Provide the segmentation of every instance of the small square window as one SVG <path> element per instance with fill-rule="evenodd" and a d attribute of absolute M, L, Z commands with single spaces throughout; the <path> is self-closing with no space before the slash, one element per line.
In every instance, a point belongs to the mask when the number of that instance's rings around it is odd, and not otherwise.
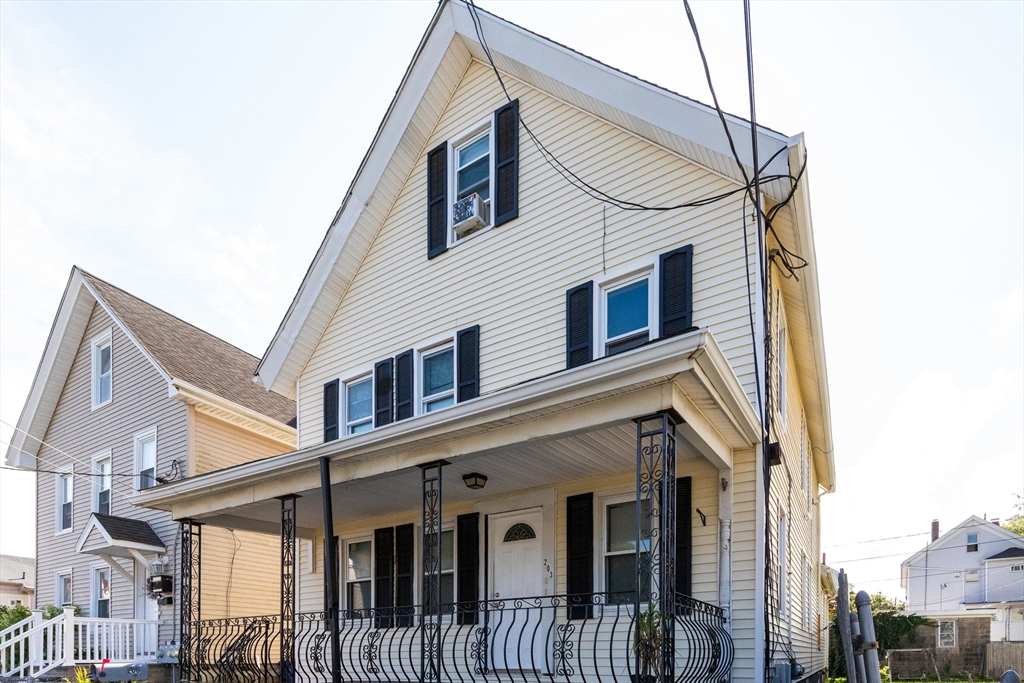
<path fill-rule="evenodd" d="M 1020 564 L 1016 565 L 1011 565 L 1010 568 L 1010 572 L 1024 572 L 1024 564 Z"/>
<path fill-rule="evenodd" d="M 979 533 L 967 533 L 967 552 L 977 552 L 979 548 Z"/>
<path fill-rule="evenodd" d="M 650 288 L 649 276 L 644 276 L 642 279 L 608 287 L 603 290 L 604 306 L 604 355 L 614 355 L 635 348 L 647 342 L 650 337 Z"/>
<path fill-rule="evenodd" d="M 938 640 L 938 648 L 951 648 L 956 646 L 956 622 L 951 620 L 939 620 L 937 632 Z"/>
<path fill-rule="evenodd" d="M 108 331 L 92 340 L 92 408 L 96 409 L 110 402 L 112 398 L 112 332 Z"/>
<path fill-rule="evenodd" d="M 373 427 L 373 380 L 371 376 L 362 379 L 346 383 L 346 434 L 356 434 L 370 431 Z"/>
<path fill-rule="evenodd" d="M 454 388 L 454 349 L 451 345 L 441 349 L 425 352 L 422 357 L 422 412 L 427 413 L 454 405 L 455 401 Z"/>

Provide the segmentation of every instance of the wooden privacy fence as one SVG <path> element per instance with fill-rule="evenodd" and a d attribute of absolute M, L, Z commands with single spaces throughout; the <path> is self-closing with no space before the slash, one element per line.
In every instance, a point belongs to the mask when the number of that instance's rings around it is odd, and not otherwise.
<path fill-rule="evenodd" d="M 1024 673 L 1024 642 L 1002 642 L 989 642 L 986 647 L 986 676 L 997 680 L 1007 669 L 1012 669 L 1020 674 Z"/>

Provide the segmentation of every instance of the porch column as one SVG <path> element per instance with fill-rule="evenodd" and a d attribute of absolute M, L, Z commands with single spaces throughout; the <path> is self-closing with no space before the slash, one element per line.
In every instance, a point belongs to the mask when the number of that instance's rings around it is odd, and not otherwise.
<path fill-rule="evenodd" d="M 281 566 L 280 619 L 280 683 L 295 683 L 295 607 L 296 603 L 295 584 L 296 537 L 295 520 L 297 494 L 278 497 L 281 502 Z"/>
<path fill-rule="evenodd" d="M 421 465 L 422 499 L 422 512 L 421 541 L 423 565 L 423 599 L 421 607 L 421 670 L 420 681 L 426 683 L 440 680 L 441 660 L 440 559 L 442 504 L 442 467 L 448 464 L 444 459 Z"/>
<path fill-rule="evenodd" d="M 324 524 L 324 596 L 325 627 L 330 635 L 331 659 L 331 683 L 341 683 L 340 637 L 339 626 L 340 605 L 339 568 L 336 564 L 338 557 L 334 546 L 333 505 L 329 466 L 329 458 L 321 457 L 320 462 L 322 508 Z"/>
<path fill-rule="evenodd" d="M 182 520 L 180 524 L 181 545 L 180 568 L 179 608 L 180 626 L 179 661 L 182 683 L 191 683 L 199 679 L 198 662 L 195 651 L 195 645 L 198 641 L 199 634 L 194 631 L 195 623 L 200 619 L 201 549 L 201 524 L 190 520 Z"/>
<path fill-rule="evenodd" d="M 676 464 L 675 427 L 683 420 L 673 412 L 662 412 L 637 419 L 636 526 L 636 591 L 634 597 L 638 639 L 634 661 L 639 682 L 674 683 L 674 671 L 674 631 L 676 607 L 676 583 L 675 574 L 676 552 Z M 641 603 L 647 603 L 647 609 L 642 611 Z"/>

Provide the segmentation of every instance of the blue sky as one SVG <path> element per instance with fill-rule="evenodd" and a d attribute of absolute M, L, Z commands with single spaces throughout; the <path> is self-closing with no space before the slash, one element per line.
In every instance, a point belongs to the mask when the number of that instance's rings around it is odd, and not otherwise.
<path fill-rule="evenodd" d="M 898 561 L 920 547 L 933 517 L 947 530 L 970 514 L 1008 517 L 1014 492 L 1024 492 L 1024 287 L 1024 210 L 1024 4 L 1020 3 L 753 3 L 759 120 L 778 131 L 807 134 L 839 488 L 821 502 L 829 564 L 844 566 L 862 587 L 898 595 Z M 312 258 L 436 6 L 431 0 L 400 3 L 0 3 L 0 421 L 16 422 L 70 269 L 74 263 L 260 356 Z M 479 6 L 633 74 L 705 101 L 710 100 L 681 3 L 483 2 Z M 747 111 L 741 4 L 737 2 L 693 3 L 723 107 L 740 114 Z M 0 551 L 31 555 L 33 535 L 24 522 L 32 503 L 30 475 L 0 471 Z M 918 535 L 880 544 L 858 542 L 912 534 Z"/>

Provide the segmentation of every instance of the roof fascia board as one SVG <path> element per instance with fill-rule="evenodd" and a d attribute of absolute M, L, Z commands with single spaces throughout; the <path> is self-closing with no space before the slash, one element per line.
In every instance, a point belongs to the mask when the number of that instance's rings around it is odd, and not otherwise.
<path fill-rule="evenodd" d="M 80 302 L 91 307 L 92 303 L 80 299 L 83 289 L 84 281 L 77 267 L 73 267 L 49 333 L 27 397 L 6 453 L 5 461 L 8 466 L 30 469 L 34 469 L 43 434 L 36 434 L 34 427 L 41 426 L 44 430 L 52 415 L 52 408 L 46 415 L 38 413 L 44 394 L 58 382 L 62 388 L 70 373 L 72 363 L 83 338 L 88 322 L 88 318 L 78 331 L 71 327 L 72 319 Z M 62 366 L 57 364 L 60 357 L 71 353 L 71 359 Z M 75 338 L 69 339 L 67 335 L 73 332 Z M 89 290 L 90 296 L 96 296 Z"/>
<path fill-rule="evenodd" d="M 940 537 L 902 562 L 901 565 L 909 566 L 924 556 L 926 552 L 932 552 L 946 547 L 954 538 L 958 534 L 969 528 L 987 525 L 991 527 L 986 530 L 1003 536 L 1005 540 L 1018 543 L 1024 548 L 1024 537 L 1019 535 L 976 515 L 971 515 L 970 517 L 941 535 Z"/>
<path fill-rule="evenodd" d="M 817 396 L 813 397 L 818 405 L 821 415 L 820 433 L 823 444 L 817 448 L 823 455 L 828 491 L 835 492 L 836 476 L 829 390 L 821 309 L 821 299 L 811 216 L 809 184 L 809 172 L 806 168 L 801 181 L 797 185 L 792 202 L 795 229 L 800 243 L 797 247 L 805 254 L 808 263 L 806 275 L 801 279 L 811 336 L 814 343 L 813 356 L 813 377 L 817 390 Z M 789 139 L 789 163 L 791 168 L 798 169 L 803 165 L 807 152 L 803 133 Z"/>
<path fill-rule="evenodd" d="M 228 412 L 246 422 L 254 423 L 266 431 L 253 430 L 263 436 L 267 436 L 294 448 L 296 441 L 296 429 L 255 411 L 180 379 L 172 379 L 169 388 L 169 398 L 187 403 L 208 406 Z"/>
<path fill-rule="evenodd" d="M 566 84 L 588 96 L 731 159 L 732 153 L 716 109 L 632 76 L 484 11 L 479 11 L 479 16 L 485 38 L 492 53 L 499 53 L 551 78 Z M 751 124 L 744 119 L 724 113 L 739 156 L 749 174 L 754 166 L 750 137 Z M 479 45 L 469 10 L 464 2 L 454 0 L 452 5 L 456 31 L 474 45 Z M 788 137 L 759 125 L 758 130 L 758 145 L 764 160 L 788 145 Z M 770 174 L 789 172 L 788 160 L 779 154 L 765 171 Z"/>
<path fill-rule="evenodd" d="M 134 506 L 161 507 L 176 499 L 247 485 L 246 479 L 268 475 L 285 476 L 301 470 L 325 456 L 338 460 L 374 450 L 411 444 L 421 439 L 456 429 L 486 424 L 495 419 L 506 419 L 521 413 L 558 405 L 579 398 L 587 397 L 604 390 L 675 375 L 691 370 L 696 362 L 691 359 L 702 345 L 708 344 L 714 339 L 705 329 L 676 337 L 593 362 L 579 368 L 550 375 L 483 396 L 470 402 L 394 424 L 359 435 L 227 468 L 140 492 L 128 499 Z"/>
<path fill-rule="evenodd" d="M 339 255 L 348 241 L 354 226 L 392 157 L 413 114 L 424 94 L 454 35 L 451 13 L 447 2 L 442 1 L 429 24 L 376 133 L 358 168 L 341 205 L 288 310 L 257 368 L 256 377 L 266 388 L 295 399 L 295 377 L 281 377 L 281 372 L 291 353 L 297 336 L 309 317 L 312 307 L 320 293 Z"/>

